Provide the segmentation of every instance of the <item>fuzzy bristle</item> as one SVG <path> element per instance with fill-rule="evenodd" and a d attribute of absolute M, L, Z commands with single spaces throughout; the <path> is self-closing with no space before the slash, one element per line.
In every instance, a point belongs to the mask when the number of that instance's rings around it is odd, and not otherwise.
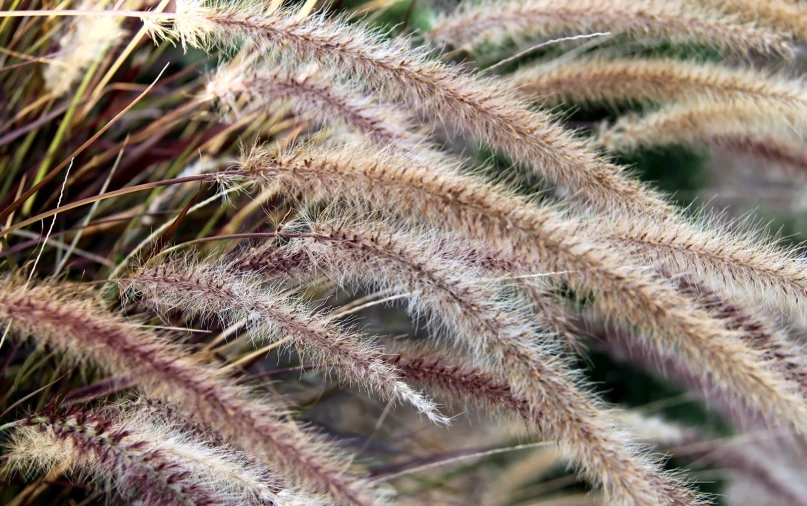
<path fill-rule="evenodd" d="M 80 82 L 90 66 L 104 56 L 106 52 L 123 38 L 126 33 L 121 27 L 122 17 L 100 16 L 98 18 L 84 17 L 78 17 L 69 24 L 66 31 L 59 40 L 60 51 L 50 61 L 43 71 L 43 77 L 47 88 L 55 97 L 60 97 L 66 94 Z M 106 0 L 85 0 L 79 5 L 79 9 L 86 10 L 99 9 L 111 7 L 111 2 Z"/>
<path fill-rule="evenodd" d="M 746 22 L 760 24 L 784 32 L 788 32 L 802 40 L 807 40 L 807 8 L 798 1 L 790 0 L 768 0 L 764 1 L 748 0 L 698 0 L 692 2 L 701 5 L 706 4 L 738 17 Z"/>
<path fill-rule="evenodd" d="M 626 175 L 624 169 L 599 157 L 587 142 L 563 130 L 551 116 L 532 109 L 500 83 L 468 73 L 457 67 L 441 63 L 422 50 L 414 49 L 402 39 L 384 39 L 377 33 L 348 25 L 339 19 L 320 16 L 299 19 L 290 11 L 267 11 L 258 3 L 207 6 L 197 1 L 181 1 L 173 26 L 163 26 L 164 32 L 195 48 L 216 45 L 232 46 L 248 38 L 264 51 L 282 50 L 285 58 L 311 59 L 327 68 L 348 76 L 361 76 L 367 87 L 390 101 L 404 101 L 424 115 L 438 118 L 458 131 L 464 131 L 489 144 L 523 166 L 567 189 L 572 197 L 600 209 L 641 208 L 648 212 L 662 214 L 671 210 L 665 201 L 647 187 Z"/>

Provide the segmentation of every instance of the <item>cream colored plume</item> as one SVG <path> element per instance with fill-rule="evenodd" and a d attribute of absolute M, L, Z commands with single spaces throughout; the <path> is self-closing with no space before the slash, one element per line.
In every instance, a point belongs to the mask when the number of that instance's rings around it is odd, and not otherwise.
<path fill-rule="evenodd" d="M 43 69 L 43 76 L 46 87 L 54 96 L 59 97 L 69 93 L 74 86 L 82 79 L 84 71 L 88 69 L 95 61 L 99 59 L 125 35 L 125 31 L 120 26 L 123 18 L 104 15 L 97 16 L 78 16 L 71 21 L 59 41 L 56 55 L 50 59 L 49 64 Z M 78 10 L 99 10 L 111 7 L 110 2 L 103 0 L 99 1 L 85 0 L 78 6 Z"/>

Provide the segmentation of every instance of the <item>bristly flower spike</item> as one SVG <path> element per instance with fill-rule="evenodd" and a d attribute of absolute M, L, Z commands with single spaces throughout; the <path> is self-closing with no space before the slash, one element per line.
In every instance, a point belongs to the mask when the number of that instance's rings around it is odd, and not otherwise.
<path fill-rule="evenodd" d="M 386 399 L 411 404 L 435 423 L 448 424 L 449 420 L 441 416 L 432 402 L 415 391 L 398 377 L 395 370 L 381 360 L 380 351 L 370 337 L 343 328 L 327 318 L 327 314 L 315 311 L 303 304 L 289 301 L 279 290 L 265 287 L 260 277 L 254 273 L 236 271 L 225 261 L 200 262 L 189 258 L 171 258 L 147 266 L 135 274 L 128 287 L 130 295 L 140 295 L 145 303 L 158 310 L 179 308 L 188 313 L 219 319 L 225 327 L 246 320 L 250 336 L 257 342 L 290 338 L 290 344 L 325 368 L 334 367 L 341 379 L 373 392 L 380 392 Z"/>
<path fill-rule="evenodd" d="M 469 359 L 510 387 L 524 402 L 530 418 L 546 437 L 557 439 L 564 452 L 579 465 L 589 479 L 602 485 L 606 496 L 615 504 L 627 503 L 629 497 L 637 504 L 698 504 L 696 496 L 675 480 L 660 473 L 654 463 L 632 448 L 629 440 L 613 428 L 608 415 L 586 391 L 562 358 L 562 354 L 551 337 L 541 335 L 531 324 L 531 314 L 523 309 L 527 304 L 507 295 L 496 281 L 485 281 L 485 274 L 463 258 L 462 251 L 444 235 L 394 231 L 381 222 L 363 221 L 341 220 L 310 222 L 307 227 L 287 225 L 278 236 L 290 242 L 280 249 L 293 259 L 301 253 L 308 256 L 307 266 L 313 272 L 330 276 L 340 286 L 409 294 L 405 300 L 410 314 L 425 317 L 434 336 L 446 336 L 456 347 L 469 350 Z M 249 254 L 253 260 L 261 257 L 259 249 Z"/>
<path fill-rule="evenodd" d="M 313 494 L 325 493 L 336 504 L 347 506 L 368 506 L 377 503 L 379 493 L 364 486 L 361 478 L 346 471 L 345 461 L 332 451 L 323 439 L 301 429 L 284 415 L 285 409 L 275 403 L 258 399 L 253 391 L 169 342 L 117 315 L 107 311 L 95 300 L 81 296 L 82 291 L 76 286 L 43 284 L 25 287 L 9 279 L 4 279 L 0 293 L 0 321 L 10 325 L 11 330 L 23 335 L 33 335 L 40 343 L 46 343 L 77 361 L 86 361 L 112 373 L 127 375 L 146 395 L 177 403 L 214 428 L 230 441 L 251 452 L 274 469 L 289 483 Z"/>

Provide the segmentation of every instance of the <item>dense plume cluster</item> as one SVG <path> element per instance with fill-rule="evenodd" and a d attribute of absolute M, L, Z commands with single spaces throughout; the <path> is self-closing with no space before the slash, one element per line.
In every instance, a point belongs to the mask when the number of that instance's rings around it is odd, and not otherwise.
<path fill-rule="evenodd" d="M 0 398 L 0 443 L 13 506 L 51 500 L 167 505 L 359 506 L 439 503 L 451 487 L 406 477 L 465 459 L 454 454 L 421 456 L 427 432 L 461 440 L 467 411 L 482 411 L 493 431 L 550 443 L 533 462 L 472 476 L 466 500 L 479 490 L 485 506 L 525 504 L 512 487 L 525 486 L 558 462 L 574 467 L 592 502 L 609 506 L 695 506 L 715 503 L 699 473 L 719 468 L 738 487 L 752 483 L 758 499 L 806 505 L 797 470 L 807 469 L 807 358 L 803 345 L 807 288 L 807 259 L 799 246 L 719 210 L 685 208 L 618 158 L 664 146 L 714 151 L 803 181 L 807 167 L 807 89 L 788 67 L 807 37 L 807 7 L 793 0 L 516 0 L 468 1 L 445 13 L 430 5 L 422 17 L 413 1 L 402 28 L 383 31 L 371 24 L 389 5 L 366 4 L 374 13 L 310 1 L 292 9 L 278 1 L 69 1 L 55 10 L 33 0 L 0 14 L 0 97 L 10 96 L 0 133 L 0 162 L 9 169 L 0 189 L 0 378 L 11 386 Z M 717 413 L 721 429 L 646 415 L 591 382 L 586 363 L 601 355 L 615 365 L 624 362 L 698 399 L 698 410 Z M 575 122 L 577 108 L 606 110 L 607 117 Z M 27 229 L 42 221 L 42 235 Z"/>

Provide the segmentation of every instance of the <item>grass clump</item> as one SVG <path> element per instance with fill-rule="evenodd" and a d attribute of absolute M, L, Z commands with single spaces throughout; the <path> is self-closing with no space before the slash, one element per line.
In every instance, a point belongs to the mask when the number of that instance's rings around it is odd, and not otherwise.
<path fill-rule="evenodd" d="M 789 61 L 805 32 L 795 22 L 807 9 L 787 0 L 760 7 L 748 2 L 568 1 L 469 2 L 445 13 L 436 5 L 370 3 L 153 1 L 51 3 L 11 2 L 0 14 L 0 96 L 6 105 L 0 130 L 0 379 L 0 431 L 3 466 L 0 500 L 8 504 L 242 504 L 362 506 L 480 501 L 491 506 L 559 499 L 611 506 L 728 504 L 736 496 L 801 505 L 800 475 L 807 424 L 807 374 L 802 341 L 807 262 L 796 240 L 783 241 L 728 210 L 681 208 L 667 192 L 610 156 L 652 160 L 655 148 L 722 154 L 763 182 L 773 171 L 800 176 L 807 166 L 801 142 L 807 93 Z M 665 385 L 664 392 L 685 391 L 698 410 L 668 409 L 657 417 L 633 398 L 652 399 L 644 384 Z M 716 159 L 690 170 L 685 188 L 665 173 L 666 188 L 692 192 L 691 182 L 731 177 Z M 706 64 L 682 50 L 671 56 L 653 56 L 656 47 L 672 43 L 707 49 L 715 60 Z M 483 421 L 470 425 L 466 411 L 481 412 Z M 520 463 L 512 452 L 532 453 Z"/>

